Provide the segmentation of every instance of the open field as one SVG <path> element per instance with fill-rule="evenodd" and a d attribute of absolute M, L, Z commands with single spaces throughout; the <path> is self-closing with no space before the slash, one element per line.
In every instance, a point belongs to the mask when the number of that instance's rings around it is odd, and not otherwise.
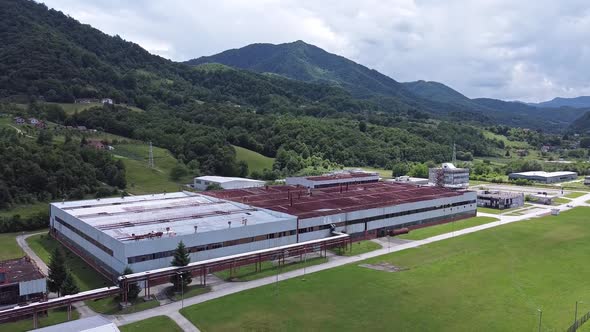
<path fill-rule="evenodd" d="M 553 199 L 554 205 L 558 205 L 570 203 L 572 201 L 569 199 L 561 197 L 560 197 Z"/>
<path fill-rule="evenodd" d="M 442 224 L 411 230 L 410 233 L 398 236 L 396 236 L 403 239 L 414 240 L 419 240 L 434 236 L 459 230 L 495 221 L 499 220 L 492 217 L 475 217 Z"/>
<path fill-rule="evenodd" d="M 314 330 L 319 331 L 365 331 L 394 329 L 400 331 L 537 331 L 539 315 L 537 308 L 543 311 L 543 331 L 565 330 L 572 322 L 575 300 L 586 300 L 578 310 L 584 313 L 590 310 L 590 292 L 586 280 L 590 270 L 590 265 L 583 263 L 590 254 L 587 240 L 590 235 L 587 219 L 590 208 L 577 208 L 561 214 L 510 224 L 367 260 L 363 263 L 388 263 L 408 270 L 392 273 L 365 268 L 352 264 L 308 275 L 304 283 L 298 277 L 280 282 L 278 296 L 273 285 L 253 289 L 185 308 L 180 312 L 202 330 L 211 331 L 259 330 L 272 331 Z"/>
<path fill-rule="evenodd" d="M 248 165 L 248 169 L 250 173 L 254 171 L 262 172 L 265 169 L 271 170 L 274 162 L 274 158 L 267 157 L 258 153 L 254 151 L 250 150 L 234 145 L 233 147 L 236 151 L 236 160 L 241 161 L 241 160 L 245 161 Z"/>
<path fill-rule="evenodd" d="M 145 331 L 154 332 L 181 332 L 183 331 L 172 319 L 167 316 L 157 316 L 147 319 L 143 320 L 129 324 L 118 327 L 123 332 L 147 332 Z"/>
<path fill-rule="evenodd" d="M 184 288 L 184 293 L 181 292 L 179 293 L 174 292 L 173 286 L 170 286 L 167 290 L 167 295 L 170 300 L 175 301 L 181 301 L 183 296 L 186 298 L 192 297 L 206 293 L 211 290 L 210 286 L 203 286 L 197 283 L 198 284 L 190 285 Z M 195 281 L 193 278 L 193 284 Z"/>
<path fill-rule="evenodd" d="M 66 259 L 66 266 L 70 269 L 75 280 L 81 291 L 103 287 L 111 285 L 111 282 L 104 278 L 74 254 L 64 248 L 64 252 Z M 62 247 L 60 243 L 46 234 L 39 234 L 27 238 L 27 242 L 31 248 L 44 262 L 48 264 L 50 260 L 51 254 L 56 247 Z"/>
<path fill-rule="evenodd" d="M 39 318 L 39 327 L 44 327 L 57 324 L 62 323 L 67 321 L 67 312 L 64 307 L 64 309 L 55 309 L 49 310 L 48 316 Z M 29 331 L 33 329 L 33 323 L 32 318 L 28 318 L 14 322 L 0 324 L 0 331 L 7 331 L 14 332 Z M 72 320 L 79 319 L 79 314 L 76 310 L 72 310 Z"/>
<path fill-rule="evenodd" d="M 192 176 L 188 176 L 178 182 L 170 180 L 170 171 L 178 162 L 167 149 L 153 147 L 155 169 L 148 168 L 149 145 L 139 143 L 135 144 L 117 144 L 113 152 L 116 157 L 122 159 L 126 167 L 127 191 L 133 194 L 143 194 L 180 191 L 183 185 L 192 181 Z"/>
<path fill-rule="evenodd" d="M 327 262 L 327 258 L 323 257 L 309 257 L 301 262 L 291 262 L 281 266 L 279 271 L 274 262 L 266 261 L 262 262 L 261 270 L 256 273 L 254 264 L 244 266 L 237 268 L 231 280 L 234 281 L 249 281 L 275 275 L 278 273 L 283 273 L 309 266 L 320 264 Z M 230 280 L 230 271 L 228 270 L 213 273 L 218 277 L 225 280 Z"/>
<path fill-rule="evenodd" d="M 46 229 L 29 232 L 4 233 L 0 233 L 0 261 L 3 260 L 18 258 L 22 257 L 25 255 L 22 249 L 18 245 L 15 238 L 19 235 L 24 234 L 41 232 L 45 232 L 48 230 Z"/>
<path fill-rule="evenodd" d="M 17 214 L 21 216 L 22 218 L 26 218 L 36 214 L 40 212 L 48 212 L 49 207 L 49 203 L 45 202 L 40 202 L 34 204 L 20 205 L 10 209 L 6 210 L 0 210 L 0 217 L 9 217 Z"/>
<path fill-rule="evenodd" d="M 75 113 L 76 112 L 81 112 L 90 108 L 95 107 L 101 107 L 104 105 L 101 103 L 77 104 L 75 103 L 53 103 L 49 102 L 48 104 L 56 104 L 62 107 L 66 113 L 66 114 L 70 115 Z M 123 106 L 128 108 L 134 111 L 141 112 L 143 112 L 143 110 L 137 107 L 133 106 L 129 106 L 122 104 L 118 104 L 115 106 Z"/>

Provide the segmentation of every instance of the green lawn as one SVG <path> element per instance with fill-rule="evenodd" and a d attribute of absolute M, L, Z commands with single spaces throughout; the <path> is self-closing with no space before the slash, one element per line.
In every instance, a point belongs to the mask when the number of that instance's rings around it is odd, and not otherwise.
<path fill-rule="evenodd" d="M 256 171 L 261 172 L 265 169 L 271 170 L 274 162 L 274 158 L 267 157 L 260 154 L 254 151 L 250 150 L 234 145 L 233 147 L 236 151 L 236 160 L 240 161 L 243 160 L 248 164 L 248 168 L 249 172 Z"/>
<path fill-rule="evenodd" d="M 105 298 L 97 300 L 86 301 L 86 304 L 94 311 L 101 314 L 110 315 L 128 314 L 153 308 L 160 306 L 159 302 L 155 298 L 146 302 L 141 295 L 138 298 L 132 302 L 132 305 L 125 308 L 121 309 L 119 305 L 120 303 L 120 297 L 113 297 Z"/>
<path fill-rule="evenodd" d="M 67 312 L 65 308 L 58 309 L 51 309 L 46 317 L 39 317 L 39 327 L 44 327 L 57 324 L 62 323 L 67 321 Z M 0 324 L 0 331 L 13 332 L 29 331 L 33 329 L 33 323 L 32 318 L 25 319 L 13 322 Z M 79 314 L 76 310 L 72 310 L 71 316 L 73 321 L 79 318 Z"/>
<path fill-rule="evenodd" d="M 71 271 L 75 280 L 81 291 L 83 291 L 112 285 L 112 283 L 103 277 L 74 254 L 64 248 L 64 253 L 66 257 L 66 265 Z M 27 242 L 31 248 L 44 262 L 49 263 L 51 254 L 56 247 L 60 247 L 63 248 L 61 244 L 46 234 L 39 234 L 27 238 Z"/>
<path fill-rule="evenodd" d="M 382 248 L 382 246 L 372 241 L 367 240 L 365 241 L 355 242 L 351 244 L 352 248 L 349 250 L 343 250 L 337 249 L 333 250 L 336 254 L 344 256 L 354 256 L 380 249 Z"/>
<path fill-rule="evenodd" d="M 574 199 L 582 196 L 588 194 L 585 192 L 571 192 L 567 194 L 563 197 Z"/>
<path fill-rule="evenodd" d="M 204 286 L 198 284 L 194 285 L 190 285 L 184 288 L 184 298 L 187 298 L 192 297 L 206 293 L 210 291 L 211 290 L 209 286 Z M 167 289 L 167 294 L 170 299 L 174 301 L 181 301 L 182 299 L 182 293 L 176 293 L 173 291 L 173 287 L 171 287 Z M 194 278 L 192 282 L 195 282 Z"/>
<path fill-rule="evenodd" d="M 183 331 L 172 319 L 167 316 L 156 316 L 150 318 L 132 323 L 127 325 L 119 326 L 120 332 L 147 332 L 145 331 L 154 332 L 181 332 Z"/>
<path fill-rule="evenodd" d="M 155 168 L 153 169 L 148 167 L 149 146 L 147 144 L 137 143 L 135 144 L 117 144 L 113 152 L 115 156 L 122 159 L 126 167 L 127 191 L 133 194 L 142 194 L 168 192 L 175 192 L 181 190 L 183 185 L 192 182 L 192 175 L 189 175 L 177 182 L 170 180 L 170 171 L 178 162 L 167 149 L 153 147 Z"/>
<path fill-rule="evenodd" d="M 33 204 L 19 205 L 13 208 L 4 210 L 0 210 L 0 217 L 10 217 L 17 214 L 21 216 L 22 218 L 26 218 L 36 214 L 44 211 L 48 213 L 49 203 L 45 202 L 41 202 Z"/>
<path fill-rule="evenodd" d="M 102 107 L 103 105 L 104 104 L 100 103 L 78 104 L 74 103 L 47 103 L 50 104 L 56 104 L 61 106 L 68 115 L 74 114 L 76 112 L 81 112 L 87 109 L 94 107 Z M 124 106 L 134 111 L 139 112 L 143 112 L 143 110 L 137 107 L 133 106 L 129 106 L 122 104 L 117 104 L 117 106 Z"/>
<path fill-rule="evenodd" d="M 4 233 L 0 234 L 0 261 L 5 260 L 17 258 L 24 256 L 22 249 L 18 245 L 16 241 L 16 237 L 22 233 L 18 233 Z"/>
<path fill-rule="evenodd" d="M 268 331 L 366 331 L 385 330 L 408 331 L 536 331 L 538 322 L 538 308 L 543 310 L 543 331 L 563 331 L 572 323 L 575 300 L 590 299 L 590 290 L 587 286 L 587 277 L 590 273 L 590 264 L 585 264 L 590 253 L 590 247 L 587 240 L 590 236 L 587 218 L 590 208 L 577 208 L 557 215 L 514 223 L 367 260 L 363 263 L 386 263 L 408 269 L 402 272 L 392 273 L 361 267 L 356 263 L 307 275 L 306 283 L 294 278 L 280 282 L 278 295 L 274 285 L 265 286 L 184 308 L 181 312 L 201 330 L 214 331 L 263 330 Z M 590 304 L 586 304 L 578 312 L 587 312 L 590 308 Z"/>
<path fill-rule="evenodd" d="M 411 229 L 410 233 L 398 236 L 399 238 L 413 240 L 419 240 L 442 234 L 451 232 L 467 228 L 484 224 L 499 220 L 492 217 L 474 217 L 470 218 L 448 223 L 436 225 L 418 229 L 412 230 Z"/>
<path fill-rule="evenodd" d="M 477 207 L 477 212 L 479 212 L 491 214 L 501 214 L 509 211 L 511 209 L 504 209 L 504 210 L 489 208 L 481 207 Z"/>
<path fill-rule="evenodd" d="M 553 199 L 554 205 L 557 204 L 557 205 L 566 204 L 571 202 L 571 200 L 566 198 L 560 197 Z"/>
<path fill-rule="evenodd" d="M 262 278 L 278 274 L 277 273 L 277 268 L 271 261 L 262 262 L 262 269 L 256 273 L 254 264 L 240 267 L 235 272 L 232 281 L 248 281 Z M 286 264 L 281 267 L 279 273 L 283 273 L 305 267 L 319 264 L 327 262 L 327 258 L 323 257 L 315 257 L 313 258 L 309 258 L 301 262 L 295 262 Z M 213 273 L 218 277 L 227 281 L 230 277 L 230 271 L 228 270 Z"/>

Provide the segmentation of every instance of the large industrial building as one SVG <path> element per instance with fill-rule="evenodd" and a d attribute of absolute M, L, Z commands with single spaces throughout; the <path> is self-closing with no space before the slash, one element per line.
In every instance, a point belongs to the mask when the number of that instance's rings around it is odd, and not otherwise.
<path fill-rule="evenodd" d="M 454 164 L 450 163 L 443 163 L 441 167 L 429 169 L 429 182 L 434 185 L 441 187 L 456 189 L 461 189 L 469 187 L 469 175 L 470 171 L 466 168 L 457 168 Z"/>
<path fill-rule="evenodd" d="M 292 186 L 281 186 L 213 191 L 202 194 L 187 192 L 55 203 L 51 204 L 51 227 L 54 234 L 113 275 L 119 275 L 127 265 L 137 272 L 169 266 L 175 249 L 181 240 L 190 252 L 192 262 L 329 237 L 334 230 L 347 233 L 356 238 L 370 238 L 384 235 L 389 230 L 405 227 L 419 227 L 474 216 L 476 212 L 476 193 L 468 191 L 452 191 L 447 189 L 390 183 L 367 183 L 367 184 L 311 189 Z"/>
<path fill-rule="evenodd" d="M 359 170 L 345 170 L 319 176 L 297 177 L 286 177 L 286 185 L 301 186 L 308 188 L 322 188 L 334 186 L 355 184 L 372 183 L 379 181 L 379 174 L 375 172 L 367 172 Z"/>
<path fill-rule="evenodd" d="M 576 180 L 578 176 L 577 172 L 563 171 L 556 172 L 534 171 L 525 172 L 513 173 L 509 174 L 509 179 L 515 180 L 516 179 L 523 179 L 547 184 L 554 183 Z"/>

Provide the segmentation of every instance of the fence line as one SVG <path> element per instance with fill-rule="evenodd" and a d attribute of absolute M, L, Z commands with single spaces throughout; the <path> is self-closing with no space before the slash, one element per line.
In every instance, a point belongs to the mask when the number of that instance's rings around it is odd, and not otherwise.
<path fill-rule="evenodd" d="M 590 312 L 588 312 L 582 316 L 571 325 L 566 331 L 569 332 L 574 332 L 581 326 L 590 319 Z"/>

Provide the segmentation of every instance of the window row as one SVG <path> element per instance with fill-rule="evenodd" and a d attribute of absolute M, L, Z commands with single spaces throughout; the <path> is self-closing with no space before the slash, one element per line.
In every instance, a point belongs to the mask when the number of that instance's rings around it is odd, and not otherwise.
<path fill-rule="evenodd" d="M 73 226 L 67 223 L 60 218 L 56 216 L 55 218 L 54 216 L 55 221 L 57 222 L 78 235 L 88 242 L 89 242 L 106 253 L 111 256 L 113 256 L 113 251 L 98 241 L 79 230 Z"/>

